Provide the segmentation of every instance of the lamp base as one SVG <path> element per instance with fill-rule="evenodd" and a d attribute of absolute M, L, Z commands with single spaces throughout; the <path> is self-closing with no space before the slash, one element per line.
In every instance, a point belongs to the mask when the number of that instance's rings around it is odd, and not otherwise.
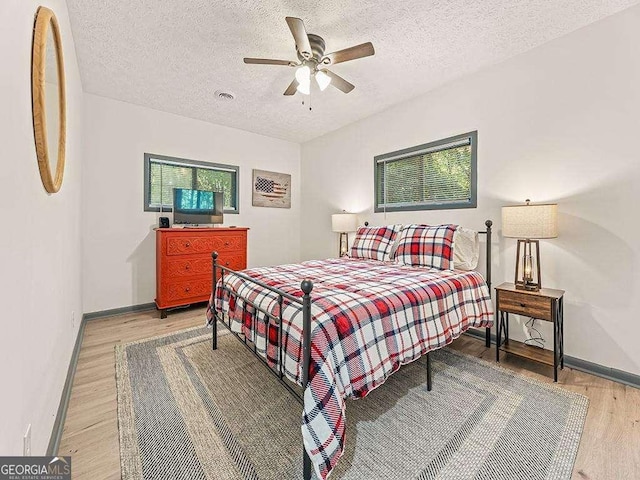
<path fill-rule="evenodd" d="M 339 235 L 339 257 L 344 257 L 348 252 L 348 233 L 342 231 Z"/>
<path fill-rule="evenodd" d="M 541 287 L 536 283 L 530 283 L 522 281 L 517 281 L 515 284 L 515 288 L 519 290 L 532 291 L 539 291 Z"/>
<path fill-rule="evenodd" d="M 522 239 L 518 239 L 517 244 L 516 261 L 515 278 L 514 282 L 516 289 L 528 291 L 538 291 L 542 288 L 541 277 L 540 259 L 539 244 L 538 240 Z M 522 271 L 520 271 L 520 265 L 522 262 Z M 533 252 L 535 246 L 535 255 Z"/>

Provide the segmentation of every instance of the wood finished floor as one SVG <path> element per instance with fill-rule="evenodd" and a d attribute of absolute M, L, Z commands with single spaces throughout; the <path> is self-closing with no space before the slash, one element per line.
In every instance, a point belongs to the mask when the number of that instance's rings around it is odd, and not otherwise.
<path fill-rule="evenodd" d="M 72 456 L 73 478 L 79 480 L 121 479 L 118 434 L 114 346 L 203 324 L 204 307 L 170 314 L 167 319 L 160 320 L 158 312 L 151 311 L 89 321 L 86 326 L 62 437 L 58 454 Z M 587 418 L 572 478 L 580 480 L 593 479 L 640 479 L 640 390 L 566 368 L 559 375 L 559 385 L 569 390 L 586 395 L 590 401 Z M 502 353 L 501 365 L 528 376 L 551 382 L 552 369 Z M 483 342 L 469 337 L 463 337 L 452 344 L 454 349 L 491 361 L 495 361 L 495 350 L 486 350 Z"/>

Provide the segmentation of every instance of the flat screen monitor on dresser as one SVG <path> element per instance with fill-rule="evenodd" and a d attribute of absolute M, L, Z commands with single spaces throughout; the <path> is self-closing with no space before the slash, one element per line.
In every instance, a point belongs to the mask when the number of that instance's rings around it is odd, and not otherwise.
<path fill-rule="evenodd" d="M 219 192 L 200 190 L 177 188 L 173 188 L 173 219 L 175 224 L 199 225 L 223 224 L 223 194 Z"/>

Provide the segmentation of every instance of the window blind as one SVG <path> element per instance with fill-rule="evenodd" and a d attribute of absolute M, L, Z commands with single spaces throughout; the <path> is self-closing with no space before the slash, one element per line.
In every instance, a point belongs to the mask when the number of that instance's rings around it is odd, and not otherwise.
<path fill-rule="evenodd" d="M 473 181 L 473 152 L 472 135 L 447 142 L 435 142 L 426 146 L 377 157 L 376 162 L 376 207 L 377 211 L 390 209 L 395 210 L 429 208 L 440 206 L 447 208 L 453 205 L 471 204 L 474 192 Z"/>
<path fill-rule="evenodd" d="M 209 166 L 198 163 L 190 163 L 186 161 L 149 158 L 148 159 L 148 208 L 161 208 L 168 211 L 172 208 L 174 188 L 182 188 L 202 190 L 219 191 L 223 193 L 225 211 L 237 211 L 236 188 L 237 181 L 237 171 L 234 167 L 214 166 Z"/>

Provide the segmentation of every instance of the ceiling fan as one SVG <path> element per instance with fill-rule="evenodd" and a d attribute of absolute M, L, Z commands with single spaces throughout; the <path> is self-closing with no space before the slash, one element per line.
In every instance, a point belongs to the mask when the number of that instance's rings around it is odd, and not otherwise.
<path fill-rule="evenodd" d="M 307 33 L 303 21 L 294 17 L 286 17 L 286 21 L 295 40 L 297 54 L 299 62 L 280 60 L 256 58 L 244 58 L 244 63 L 249 64 L 274 65 L 297 67 L 294 80 L 285 91 L 284 95 L 293 95 L 298 91 L 306 95 L 310 95 L 311 78 L 314 77 L 320 89 L 325 90 L 330 84 L 345 93 L 351 92 L 355 86 L 326 68 L 328 66 L 373 55 L 375 51 L 371 42 L 365 43 L 331 53 L 325 54 L 325 42 L 323 38 L 317 35 Z"/>

